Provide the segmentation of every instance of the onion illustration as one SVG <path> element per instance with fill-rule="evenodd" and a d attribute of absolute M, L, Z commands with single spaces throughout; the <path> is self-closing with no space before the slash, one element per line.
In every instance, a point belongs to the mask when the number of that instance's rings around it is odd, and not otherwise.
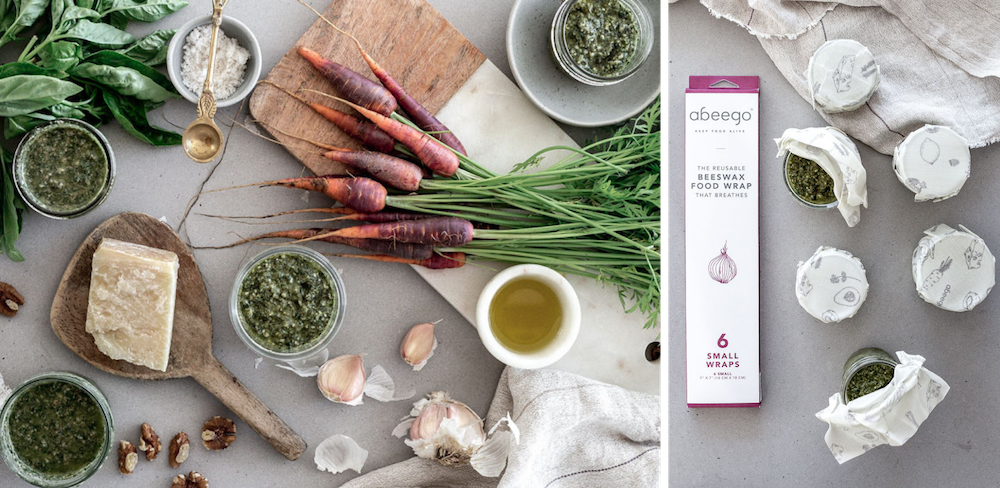
<path fill-rule="evenodd" d="M 727 253 L 727 241 L 723 247 L 720 255 L 714 258 L 709 262 L 708 269 L 709 274 L 712 279 L 720 283 L 725 284 L 734 279 L 737 273 L 737 267 L 735 262 Z"/>

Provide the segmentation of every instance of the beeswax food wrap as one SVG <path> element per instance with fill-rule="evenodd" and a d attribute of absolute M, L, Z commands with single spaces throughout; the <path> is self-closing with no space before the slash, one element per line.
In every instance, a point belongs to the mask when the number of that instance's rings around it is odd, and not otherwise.
<path fill-rule="evenodd" d="M 871 52 L 864 46 L 856 41 L 848 39 L 839 39 L 826 42 L 811 56 L 806 73 L 807 83 L 810 89 L 814 107 L 828 113 L 836 113 L 854 110 L 864 105 L 879 86 L 880 70 Z"/>
<path fill-rule="evenodd" d="M 796 296 L 800 304 L 809 314 L 825 323 L 837 322 L 855 315 L 867 297 L 869 286 L 864 268 L 860 260 L 848 252 L 830 247 L 821 247 L 805 262 L 800 262 L 796 274 Z"/>
<path fill-rule="evenodd" d="M 895 369 L 893 378 L 888 386 L 845 404 L 840 391 L 829 398 L 829 406 L 815 415 L 818 419 L 829 424 L 824 440 L 839 464 L 859 456 L 880 445 L 900 446 L 910 439 L 936 406 L 944 399 L 950 388 L 948 384 L 937 375 L 922 367 L 925 360 L 922 356 L 908 354 L 900 350 L 896 353 L 900 363 Z"/>
<path fill-rule="evenodd" d="M 778 157 L 784 160 L 787 152 L 814 161 L 831 176 L 834 182 L 834 191 L 838 201 L 838 209 L 850 228 L 855 226 L 861 221 L 860 208 L 868 206 L 866 185 L 867 177 L 856 146 L 841 130 L 832 127 L 823 128 L 787 129 L 780 138 L 775 140 L 779 150 Z"/>
<path fill-rule="evenodd" d="M 756 37 L 776 66 L 809 106 L 813 97 L 805 75 L 811 55 L 824 43 L 837 39 L 850 39 L 860 42 L 871 51 L 882 70 L 878 89 L 865 105 L 851 112 L 819 113 L 827 122 L 881 153 L 889 156 L 906 135 L 928 123 L 950 127 L 967 139 L 972 148 L 981 147 L 1000 140 L 1000 84 L 1000 30 L 996 29 L 997 2 L 883 0 L 795 1 L 744 0 L 701 0 L 711 13 L 737 23 Z"/>
<path fill-rule="evenodd" d="M 945 310 L 960 312 L 972 310 L 976 306 L 989 294 L 995 283 L 995 259 L 983 240 L 963 226 L 959 224 L 960 231 L 943 224 L 939 224 L 925 231 L 925 237 L 920 239 L 912 257 L 912 273 L 918 294 L 923 300 Z"/>
<path fill-rule="evenodd" d="M 894 151 L 893 168 L 899 180 L 909 189 L 915 193 L 915 202 L 940 201 L 957 195 L 971 174 L 971 157 L 967 140 L 949 128 L 929 124 L 909 134 Z"/>

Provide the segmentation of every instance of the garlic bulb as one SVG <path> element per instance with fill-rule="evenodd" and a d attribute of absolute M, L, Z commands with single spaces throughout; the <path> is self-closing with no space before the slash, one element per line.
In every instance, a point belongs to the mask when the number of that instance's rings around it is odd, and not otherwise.
<path fill-rule="evenodd" d="M 431 356 L 438 343 L 434 334 L 434 323 L 422 323 L 412 327 L 405 337 L 399 350 L 404 361 L 412 366 L 414 371 L 419 371 L 424 367 Z"/>
<path fill-rule="evenodd" d="M 402 437 L 409 433 L 409 439 L 404 441 L 418 457 L 433 459 L 446 466 L 458 466 L 471 463 L 476 470 L 485 476 L 497 477 L 503 469 L 512 446 L 519 441 L 519 432 L 508 415 L 494 426 L 490 434 L 503 422 L 507 423 L 510 431 L 499 432 L 488 440 L 481 418 L 469 407 L 463 403 L 452 399 L 446 392 L 437 391 L 416 402 L 409 416 L 393 430 L 393 436 Z"/>
<path fill-rule="evenodd" d="M 366 377 L 362 357 L 358 355 L 343 355 L 325 362 L 317 374 L 317 383 L 320 390 L 325 397 L 333 402 L 351 405 L 358 405 L 362 403 L 362 396 L 364 389 Z"/>

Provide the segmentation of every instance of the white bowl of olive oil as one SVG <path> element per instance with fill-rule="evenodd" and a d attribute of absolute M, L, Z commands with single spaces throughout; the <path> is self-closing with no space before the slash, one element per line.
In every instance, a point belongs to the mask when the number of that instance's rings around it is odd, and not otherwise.
<path fill-rule="evenodd" d="M 481 339 L 488 351 L 498 360 L 508 365 L 525 369 L 543 368 L 556 362 L 568 352 L 577 338 L 580 325 L 580 304 L 574 289 L 564 277 L 552 269 L 538 265 L 526 264 L 511 267 L 499 273 L 484 288 L 477 303 L 476 324 Z"/>

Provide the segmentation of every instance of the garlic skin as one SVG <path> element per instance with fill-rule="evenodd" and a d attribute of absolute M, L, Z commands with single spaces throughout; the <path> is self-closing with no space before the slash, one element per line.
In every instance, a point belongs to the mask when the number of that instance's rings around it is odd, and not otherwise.
<path fill-rule="evenodd" d="M 317 382 L 319 389 L 324 396 L 331 401 L 351 405 L 358 405 L 362 403 L 362 395 L 364 391 L 366 376 L 364 369 L 363 360 L 360 355 L 343 355 L 325 362 L 320 368 L 317 375 Z"/>
<path fill-rule="evenodd" d="M 434 334 L 434 323 L 422 323 L 412 327 L 403 340 L 400 347 L 400 352 L 403 359 L 406 363 L 412 366 L 414 371 L 419 371 L 424 367 L 436 348 L 438 343 Z"/>
<path fill-rule="evenodd" d="M 484 444 L 486 438 L 482 420 L 473 410 L 463 403 L 451 399 L 446 392 L 437 391 L 416 402 L 410 416 L 394 430 L 393 434 L 400 438 L 408 432 L 410 439 L 403 441 L 412 448 L 418 457 L 433 459 L 446 466 L 457 466 L 468 464 L 476 450 Z"/>
<path fill-rule="evenodd" d="M 320 471 L 326 471 L 336 474 L 351 469 L 360 474 L 369 452 L 362 448 L 350 437 L 337 434 L 326 439 L 317 446 L 314 456 L 314 461 Z"/>

